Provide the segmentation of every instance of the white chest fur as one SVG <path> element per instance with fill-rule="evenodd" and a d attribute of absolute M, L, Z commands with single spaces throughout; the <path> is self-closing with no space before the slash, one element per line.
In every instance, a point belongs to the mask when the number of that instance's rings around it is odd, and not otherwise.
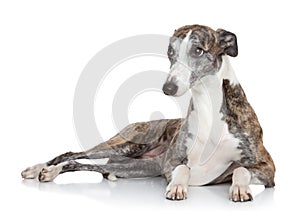
<path fill-rule="evenodd" d="M 236 79 L 228 61 L 225 57 L 218 75 L 213 75 L 207 76 L 201 80 L 201 83 L 192 88 L 192 92 L 194 109 L 191 112 L 187 118 L 189 132 L 194 136 L 187 141 L 188 153 L 188 161 L 187 165 L 191 168 L 191 176 L 189 185 L 204 185 L 210 182 L 222 174 L 231 164 L 235 160 L 239 159 L 240 155 L 240 151 L 237 147 L 239 141 L 229 133 L 227 124 L 221 119 L 223 115 L 220 111 L 223 101 L 222 82 L 224 78 L 227 78 L 234 83 L 236 83 Z"/>

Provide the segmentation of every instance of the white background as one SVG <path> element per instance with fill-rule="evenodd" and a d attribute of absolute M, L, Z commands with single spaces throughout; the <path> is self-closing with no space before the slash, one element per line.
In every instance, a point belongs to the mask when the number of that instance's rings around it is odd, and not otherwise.
<path fill-rule="evenodd" d="M 166 210 L 183 208 L 191 210 L 212 209 L 234 209 L 271 210 L 277 208 L 286 208 L 287 204 L 297 208 L 299 181 L 297 173 L 299 156 L 299 78 L 299 39 L 300 35 L 299 24 L 300 16 L 297 1 L 199 1 L 109 1 L 105 3 L 98 1 L 0 1 L 0 138 L 2 145 L 0 154 L 1 158 L 0 189 L 2 194 L 0 208 L 38 210 L 71 209 L 75 210 L 84 209 L 102 210 L 115 208 L 136 210 L 159 209 Z M 114 184 L 105 181 L 100 184 L 101 176 L 95 173 L 80 172 L 61 175 L 54 183 L 40 184 L 35 181 L 21 181 L 20 172 L 27 166 L 46 161 L 54 156 L 67 151 L 81 151 L 73 125 L 72 108 L 74 91 L 81 72 L 89 60 L 100 50 L 111 43 L 123 38 L 140 34 L 156 34 L 171 35 L 175 29 L 181 26 L 195 23 L 207 25 L 215 29 L 221 27 L 237 34 L 239 47 L 239 57 L 231 59 L 236 73 L 248 97 L 258 116 L 264 131 L 264 143 L 274 159 L 277 169 L 275 189 L 269 189 L 256 196 L 253 202 L 242 204 L 231 203 L 227 199 L 228 185 L 222 186 L 191 188 L 188 200 L 181 202 L 171 202 L 164 199 L 164 181 L 158 178 L 145 180 L 121 180 Z M 97 117 L 97 121 L 110 122 L 109 118 Z M 149 112 L 143 116 L 143 112 L 138 111 L 141 119 L 149 117 Z M 116 132 L 108 128 L 107 137 L 112 135 Z"/>

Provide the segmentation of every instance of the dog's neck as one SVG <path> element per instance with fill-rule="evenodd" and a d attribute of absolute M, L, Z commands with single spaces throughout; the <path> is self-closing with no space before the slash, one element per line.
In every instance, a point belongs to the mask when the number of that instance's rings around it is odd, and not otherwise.
<path fill-rule="evenodd" d="M 232 85 L 240 84 L 239 83 L 236 77 L 236 76 L 232 67 L 228 56 L 224 55 L 223 57 L 222 55 L 222 63 L 219 71 L 217 72 L 216 76 L 218 77 L 221 84 L 223 83 L 223 79 L 228 79 Z"/>
<path fill-rule="evenodd" d="M 188 113 L 188 117 L 192 115 L 195 116 L 191 124 L 196 125 L 199 131 L 197 136 L 199 136 L 202 140 L 213 139 L 218 142 L 218 137 L 212 137 L 212 131 L 223 130 L 218 127 L 223 127 L 223 121 L 220 121 L 222 117 L 220 111 L 223 101 L 224 96 L 222 87 L 224 79 L 228 79 L 232 85 L 238 84 L 238 82 L 235 75 L 228 57 L 223 55 L 222 59 L 222 63 L 220 69 L 217 74 L 213 75 L 209 75 L 201 79 L 201 81 L 191 89 L 192 93 L 192 104 Z"/>
<path fill-rule="evenodd" d="M 203 97 L 205 95 L 209 95 L 207 99 L 211 101 L 212 102 L 206 102 L 207 104 L 214 103 L 213 99 L 217 98 L 221 98 L 223 97 L 223 93 L 222 88 L 224 78 L 229 80 L 231 85 L 234 85 L 239 84 L 233 69 L 230 63 L 228 56 L 224 55 L 223 57 L 222 55 L 222 63 L 220 68 L 218 72 L 214 75 L 208 75 L 201 79 L 202 80 L 191 89 L 192 93 L 192 97 L 194 104 L 198 104 L 200 100 L 204 100 Z M 196 111 L 198 111 L 197 110 L 196 106 L 194 106 Z"/>

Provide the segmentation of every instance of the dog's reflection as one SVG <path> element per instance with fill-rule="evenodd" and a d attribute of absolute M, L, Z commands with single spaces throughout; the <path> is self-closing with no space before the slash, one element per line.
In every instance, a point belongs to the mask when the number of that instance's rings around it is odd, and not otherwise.
<path fill-rule="evenodd" d="M 134 179 L 118 179 L 115 183 L 104 179 L 103 180 L 99 179 L 99 182 L 89 183 L 69 183 L 59 184 L 55 182 L 41 183 L 37 180 L 23 180 L 22 184 L 28 187 L 32 187 L 37 189 L 41 191 L 52 192 L 81 195 L 93 199 L 98 200 L 125 202 L 135 201 L 135 204 L 140 202 L 142 205 L 144 198 L 154 198 L 156 197 L 161 199 L 164 195 L 166 183 L 164 179 L 159 177 L 154 178 Z"/>
<path fill-rule="evenodd" d="M 22 184 L 28 187 L 36 188 L 41 191 L 80 195 L 87 198 L 107 203 L 121 203 L 125 205 L 145 206 L 145 199 L 152 201 L 147 207 L 159 206 L 184 207 L 194 206 L 201 207 L 211 207 L 211 206 L 223 208 L 225 207 L 240 206 L 228 200 L 228 190 L 229 184 L 216 185 L 212 186 L 190 187 L 189 200 L 178 202 L 174 202 L 163 199 L 165 191 L 166 182 L 164 178 L 157 177 L 155 178 L 133 179 L 119 179 L 115 182 L 99 179 L 99 182 L 89 183 L 63 183 L 61 184 L 53 182 L 45 183 L 41 183 L 37 180 L 23 180 Z M 263 207 L 267 207 L 273 204 L 273 197 L 274 189 L 272 188 L 266 189 L 262 189 L 254 192 L 255 202 L 251 202 L 247 203 L 253 207 L 254 206 Z M 217 204 L 214 202 L 219 201 Z"/>

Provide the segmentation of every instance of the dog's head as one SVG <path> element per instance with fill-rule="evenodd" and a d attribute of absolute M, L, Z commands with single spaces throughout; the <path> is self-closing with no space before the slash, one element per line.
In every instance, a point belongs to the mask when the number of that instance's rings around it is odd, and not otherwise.
<path fill-rule="evenodd" d="M 196 25 L 189 25 L 180 28 L 174 32 L 173 36 L 170 39 L 168 50 L 168 57 L 171 63 L 170 72 L 166 81 L 163 87 L 163 92 L 167 95 L 176 96 L 180 96 L 182 95 L 200 81 L 200 79 L 208 75 L 216 74 L 220 69 L 222 62 L 222 55 L 228 55 L 234 57 L 238 55 L 237 39 L 233 33 L 226 31 L 222 29 L 214 30 L 206 26 Z"/>

